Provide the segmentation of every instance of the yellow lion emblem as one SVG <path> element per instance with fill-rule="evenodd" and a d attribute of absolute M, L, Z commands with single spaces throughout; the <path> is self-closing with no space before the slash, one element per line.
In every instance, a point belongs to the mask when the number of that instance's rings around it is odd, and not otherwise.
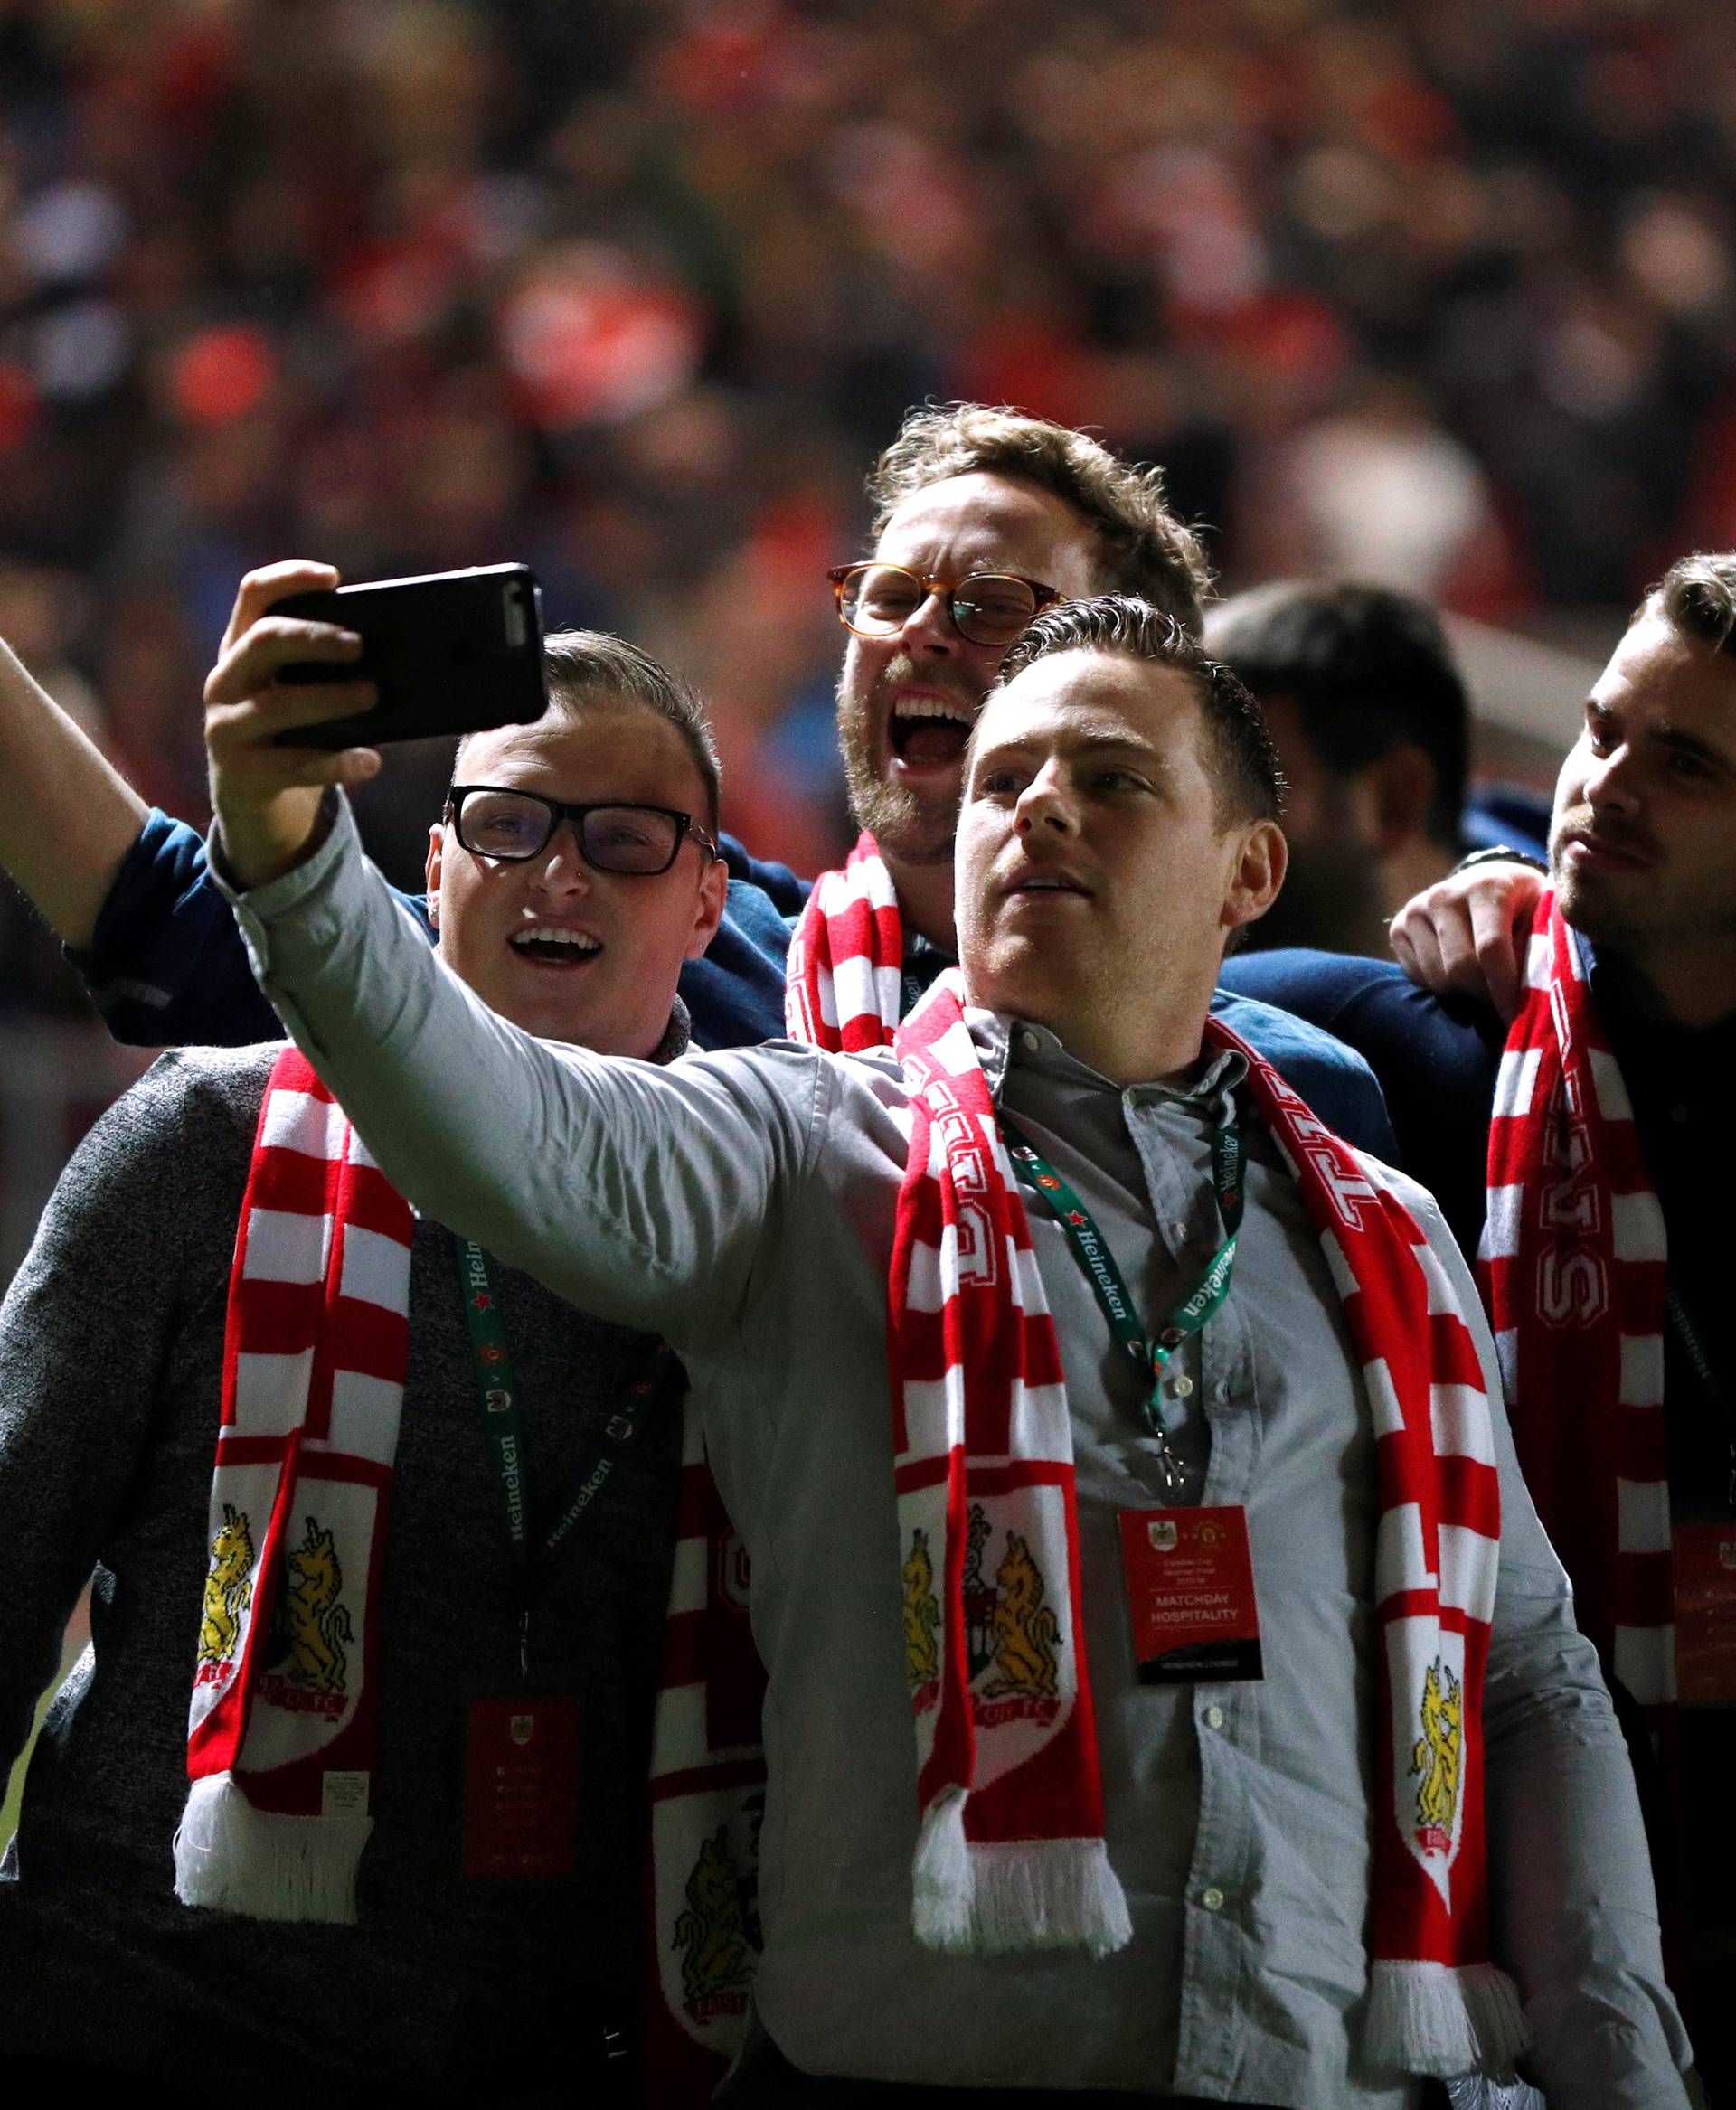
<path fill-rule="evenodd" d="M 1043 1603 L 1044 1590 L 1042 1576 L 1024 1538 L 1009 1530 L 1007 1550 L 996 1573 L 997 1598 L 993 1615 L 995 1681 L 984 1689 L 984 1698 L 995 1699 L 1006 1695 L 1054 1696 L 1058 1689 L 1056 1649 L 1060 1625 L 1054 1611 Z"/>
<path fill-rule="evenodd" d="M 676 1918 L 672 1946 L 683 1949 L 682 1967 L 684 1998 L 691 2002 L 749 1983 L 750 1973 L 749 1931 L 743 1915 L 742 1884 L 729 1848 L 727 1823 L 704 1842 L 684 1889 L 688 1907 Z"/>
<path fill-rule="evenodd" d="M 1423 1736 L 1414 1747 L 1410 1774 L 1422 1776 L 1417 1794 L 1418 1822 L 1426 1837 L 1423 1843 L 1445 1846 L 1450 1840 L 1459 1792 L 1462 1738 L 1462 1687 L 1450 1670 L 1438 1661 L 1426 1672 L 1421 1708 Z"/>
<path fill-rule="evenodd" d="M 251 1603 L 253 1585 L 249 1578 L 254 1558 L 248 1517 L 225 1502 L 222 1521 L 212 1538 L 210 1568 L 204 1584 L 203 1614 L 197 1659 L 202 1663 L 222 1663 L 231 1659 L 240 1639 L 241 1619 Z"/>
<path fill-rule="evenodd" d="M 347 1663 L 342 1644 L 354 1639 L 347 1609 L 339 1602 L 344 1580 L 331 1531 L 321 1531 L 312 1515 L 307 1516 L 303 1544 L 291 1551 L 288 1559 L 285 1611 L 291 1656 L 286 1674 L 289 1681 L 325 1694 L 344 1692 Z"/>
<path fill-rule="evenodd" d="M 912 1533 L 911 1551 L 902 1569 L 903 1587 L 902 1610 L 909 1682 L 914 1692 L 938 1677 L 939 1669 L 938 1634 L 942 1617 L 934 1587 L 934 1573 L 925 1531 L 917 1528 Z"/>

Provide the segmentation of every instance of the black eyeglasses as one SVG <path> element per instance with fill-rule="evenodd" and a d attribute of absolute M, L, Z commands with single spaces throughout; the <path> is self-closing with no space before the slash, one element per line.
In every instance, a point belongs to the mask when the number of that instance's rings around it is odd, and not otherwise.
<path fill-rule="evenodd" d="M 571 822 L 580 857 L 595 870 L 634 876 L 657 876 L 672 868 L 684 838 L 691 836 L 708 860 L 719 856 L 716 842 L 684 812 L 647 805 L 623 803 L 572 804 L 519 790 L 487 786 L 452 786 L 444 810 L 462 845 L 475 855 L 505 862 L 527 862 L 543 852 L 562 821 Z"/>
<path fill-rule="evenodd" d="M 886 636 L 901 629 L 932 593 L 940 595 L 958 632 L 969 641 L 987 646 L 1008 647 L 1018 639 L 1042 608 L 1062 598 L 1058 589 L 1012 572 L 982 571 L 954 580 L 920 575 L 906 568 L 872 561 L 831 568 L 826 575 L 835 593 L 840 621 L 854 634 Z"/>

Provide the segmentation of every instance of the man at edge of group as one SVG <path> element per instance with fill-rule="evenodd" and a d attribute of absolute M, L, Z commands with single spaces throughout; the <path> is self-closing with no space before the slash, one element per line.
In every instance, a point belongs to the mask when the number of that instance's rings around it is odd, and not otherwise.
<path fill-rule="evenodd" d="M 1166 511 L 1160 474 L 1124 463 L 1087 435 L 1014 411 L 964 404 L 913 410 L 871 477 L 877 564 L 838 567 L 832 589 L 851 634 L 838 690 L 839 731 L 853 808 L 886 862 L 872 882 L 886 912 L 877 919 L 887 970 L 857 1028 L 882 1037 L 951 955 L 950 859 L 963 740 L 1007 646 L 1044 597 L 1114 589 L 1138 592 L 1194 631 L 1210 579 L 1195 538 Z M 275 1032 L 193 830 L 150 810 L 0 645 L 0 860 L 61 935 L 116 1037 L 144 1044 L 246 1042 Z M 707 956 L 688 966 L 680 984 L 700 1047 L 745 1045 L 780 1031 L 786 1016 L 786 949 L 808 890 L 782 867 L 754 860 L 727 835 L 721 842 L 732 875 L 724 919 Z M 1226 1014 L 1344 1135 L 1389 1157 L 1392 1134 L 1362 1059 L 1301 1022 L 1234 1000 Z M 850 891 L 871 882 L 861 858 L 831 882 Z M 823 946 L 802 948 L 816 978 L 830 971 Z M 307 584 L 335 584 L 335 570 L 307 567 Z M 815 990 L 816 1019 L 830 998 Z"/>
<path fill-rule="evenodd" d="M 1597 1643 L 1633 1744 L 1665 1907 L 1671 1962 L 1714 2098 L 1736 2089 L 1736 2041 L 1728 1996 L 1736 1969 L 1736 1906 L 1707 1841 L 1722 1827 L 1736 1708 L 1736 1342 L 1726 1315 L 1732 1251 L 1727 1197 L 1736 1190 L 1736 1130 L 1728 1102 L 1736 1068 L 1736 555 L 1684 558 L 1646 596 L 1590 697 L 1557 785 L 1548 887 L 1519 868 L 1489 865 L 1439 886 L 1394 924 L 1397 947 L 1434 985 L 1463 989 L 1473 964 L 1486 970 L 1493 1002 L 1414 987 L 1395 967 L 1284 953 L 1231 962 L 1227 981 L 1302 1013 L 1363 1049 L 1383 1083 L 1408 1164 L 1438 1190 L 1466 1251 L 1484 1250 L 1518 1451 L 1542 1517 L 1573 1579 L 1581 1625 Z M 1514 927 L 1533 933 L 1514 957 Z"/>
<path fill-rule="evenodd" d="M 73 1602 L 93 1572 L 92 1644 L 51 1705 L 0 1878 L 0 2070 L 22 2104 L 132 2076 L 166 2084 L 202 2060 L 250 2097 L 469 2099 L 509 2072 L 517 2100 L 626 2103 L 637 2016 L 648 1747 L 675 1521 L 680 1418 L 644 1390 L 675 1381 L 654 1335 L 594 1320 L 405 1207 L 368 1167 L 299 1055 L 282 1044 L 169 1054 L 92 1129 L 66 1173 L 0 1314 L 0 1762 L 17 1757 Z M 615 638 L 569 633 L 548 641 L 552 705 L 539 723 L 476 735 L 460 749 L 461 785 L 431 835 L 428 884 L 441 957 L 486 1003 L 526 1031 L 665 1062 L 687 1043 L 676 976 L 722 914 L 715 755 L 697 701 L 652 661 Z"/>
<path fill-rule="evenodd" d="M 346 808 L 318 789 L 373 773 L 377 757 L 272 748 L 275 729 L 330 713 L 329 693 L 270 685 L 316 640 L 260 625 L 247 589 L 209 690 L 208 734 L 222 853 L 262 984 L 392 1174 L 431 1207 L 590 1306 L 656 1321 L 689 1361 L 722 1493 L 753 1558 L 752 1625 L 769 1678 L 756 2032 L 730 2086 L 738 2104 L 929 2103 L 973 2087 L 1058 2102 L 1093 2090 L 1312 2110 L 1409 2110 L 1426 2076 L 1530 2058 L 1556 2110 L 1677 2110 L 1687 2052 L 1663 1983 L 1637 1804 L 1608 1699 L 1510 1455 L 1491 1346 L 1465 1266 L 1422 1191 L 1339 1144 L 1207 1009 L 1226 935 L 1263 909 L 1282 877 L 1277 768 L 1256 707 L 1170 623 L 1137 601 L 1095 598 L 1038 617 L 976 729 L 957 864 L 961 973 L 941 976 L 889 1048 L 848 1057 L 788 1043 L 648 1068 L 530 1041 L 487 1014 L 423 951 L 361 862 Z M 1162 1564 L 1175 1546 L 1251 1550 L 1251 1581 L 1230 1587 L 1238 1644 L 1203 1676 L 1167 1658 L 1168 1612 L 1191 1601 Z"/>

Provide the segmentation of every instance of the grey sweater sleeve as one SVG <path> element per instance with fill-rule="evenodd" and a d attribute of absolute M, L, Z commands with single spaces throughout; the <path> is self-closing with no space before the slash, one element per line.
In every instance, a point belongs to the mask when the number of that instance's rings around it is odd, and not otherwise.
<path fill-rule="evenodd" d="M 656 1064 L 604 1057 L 527 1034 L 487 1009 L 436 956 L 363 857 L 347 806 L 340 800 L 335 826 L 312 858 L 279 881 L 231 898 L 260 983 L 296 1041 L 338 1099 L 389 1179 L 416 1206 L 599 1318 L 662 1334 L 679 1349 L 706 1350 L 741 1318 L 792 1181 L 807 1164 L 827 1097 L 828 1069 L 815 1050 L 777 1046 Z M 212 870 L 223 882 L 221 845 L 213 842 Z"/>
<path fill-rule="evenodd" d="M 10 1765 L 28 1737 L 35 1700 L 56 1672 L 64 1624 L 99 1558 L 106 1532 L 124 1507 L 150 1441 L 165 1369 L 189 1295 L 222 1294 L 222 1285 L 190 1280 L 184 1258 L 188 1233 L 225 1207 L 232 1224 L 239 1207 L 232 1145 L 219 1193 L 206 1176 L 212 1154 L 183 1116 L 202 1060 L 167 1055 L 91 1129 L 65 1171 L 0 1311 L 0 1753 Z M 224 1068 L 262 1073 L 267 1057 L 245 1065 L 230 1056 Z M 223 1135 L 247 1116 L 230 1107 Z"/>

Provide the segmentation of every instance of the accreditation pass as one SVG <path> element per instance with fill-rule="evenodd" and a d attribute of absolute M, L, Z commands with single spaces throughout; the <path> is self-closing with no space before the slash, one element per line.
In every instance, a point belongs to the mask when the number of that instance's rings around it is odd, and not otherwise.
<path fill-rule="evenodd" d="M 1246 1513 L 1240 1506 L 1122 1510 L 1119 1523 L 1138 1681 L 1146 1684 L 1202 1681 L 1259 1680 L 1262 1675 L 1261 1649 Z"/>

